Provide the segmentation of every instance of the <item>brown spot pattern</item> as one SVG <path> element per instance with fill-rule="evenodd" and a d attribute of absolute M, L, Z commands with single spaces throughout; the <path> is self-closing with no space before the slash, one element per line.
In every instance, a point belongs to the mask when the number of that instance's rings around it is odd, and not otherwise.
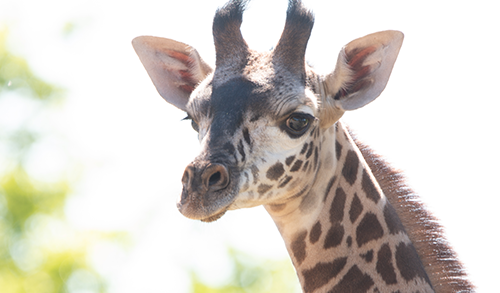
<path fill-rule="evenodd" d="M 377 255 L 377 259 L 376 270 L 381 276 L 384 281 L 389 285 L 397 283 L 397 279 L 396 275 L 392 261 L 392 253 L 390 248 L 388 244 L 384 244 L 380 249 Z"/>
<path fill-rule="evenodd" d="M 315 127 L 317 128 L 314 128 L 313 132 L 314 138 L 317 138 L 319 134 L 319 128 Z"/>
<path fill-rule="evenodd" d="M 274 181 L 279 179 L 283 174 L 285 170 L 284 169 L 283 164 L 280 162 L 278 162 L 272 166 L 267 170 L 266 177 L 269 179 Z"/>
<path fill-rule="evenodd" d="M 362 186 L 362 190 L 366 193 L 367 198 L 371 199 L 372 200 L 373 200 L 376 204 L 381 197 L 381 196 L 377 188 L 376 188 L 366 170 L 367 169 L 363 169 L 362 182 L 361 181 Z"/>
<path fill-rule="evenodd" d="M 363 210 L 363 206 L 359 198 L 355 192 L 353 199 L 351 203 L 351 206 L 349 211 L 349 215 L 351 223 L 354 223 L 362 212 Z"/>
<path fill-rule="evenodd" d="M 306 243 L 305 239 L 307 235 L 307 231 L 305 231 L 298 233 L 298 234 L 292 242 L 291 245 L 291 249 L 293 253 L 294 257 L 297 262 L 297 265 L 300 265 L 304 260 L 306 256 Z"/>
<path fill-rule="evenodd" d="M 318 152 L 318 147 L 315 147 L 314 152 L 314 169 L 318 168 L 317 167 L 319 157 Z"/>
<path fill-rule="evenodd" d="M 346 242 L 349 248 L 350 247 L 352 246 L 352 237 L 350 236 L 348 236 L 346 240 Z"/>
<path fill-rule="evenodd" d="M 344 210 L 346 199 L 346 194 L 342 188 L 338 187 L 336 190 L 334 199 L 333 199 L 330 210 L 330 222 L 333 224 L 342 221 L 344 216 Z"/>
<path fill-rule="evenodd" d="M 337 160 L 341 160 L 340 159 L 342 152 L 342 146 L 336 139 L 335 146 L 336 156 Z"/>
<path fill-rule="evenodd" d="M 430 284 L 427 274 L 424 269 L 419 257 L 414 247 L 410 242 L 410 244 L 400 243 L 396 248 L 396 255 L 395 253 L 396 260 L 396 264 L 400 272 L 402 277 L 407 281 L 411 280 L 418 276 L 419 277 L 426 280 Z"/>
<path fill-rule="evenodd" d="M 306 159 L 307 159 L 312 155 L 314 146 L 312 141 L 311 140 L 309 147 L 309 148 L 306 154 Z"/>
<path fill-rule="evenodd" d="M 342 241 L 345 232 L 344 228 L 341 223 L 343 219 L 344 215 L 344 211 L 346 199 L 346 194 L 342 188 L 338 187 L 336 190 L 334 199 L 333 199 L 330 210 L 330 222 L 332 223 L 332 227 L 329 229 L 325 238 L 324 247 L 326 249 L 338 246 Z"/>
<path fill-rule="evenodd" d="M 373 260 L 374 252 L 373 250 L 370 250 L 364 254 L 360 254 L 360 258 L 361 256 L 362 258 L 366 260 L 365 261 L 369 263 Z"/>
<path fill-rule="evenodd" d="M 337 223 L 332 226 L 329 230 L 325 238 L 324 244 L 324 248 L 327 249 L 334 247 L 335 247 L 341 244 L 345 231 L 343 226 L 339 223 Z"/>
<path fill-rule="evenodd" d="M 332 279 L 337 276 L 344 267 L 347 261 L 347 257 L 341 257 L 343 258 L 338 258 L 328 263 L 323 263 L 323 262 L 316 264 L 316 266 L 311 269 L 302 271 L 302 274 L 304 278 L 304 292 L 309 293 L 325 285 Z"/>
<path fill-rule="evenodd" d="M 293 178 L 292 176 L 285 176 L 280 182 L 279 186 L 278 187 L 278 188 L 282 188 L 286 186 Z"/>
<path fill-rule="evenodd" d="M 402 231 L 405 231 L 404 227 L 395 210 L 393 206 L 387 201 L 384 208 L 384 218 L 388 228 L 391 234 L 396 234 Z"/>
<path fill-rule="evenodd" d="M 290 166 L 295 159 L 295 156 L 293 155 L 291 156 L 286 158 L 285 163 L 287 166 Z"/>
<path fill-rule="evenodd" d="M 303 145 L 303 149 L 302 147 L 300 154 L 304 154 L 306 152 L 309 145 L 310 144 L 306 143 Z"/>
<path fill-rule="evenodd" d="M 303 161 L 301 160 L 297 160 L 293 165 L 290 170 L 291 172 L 295 172 L 299 170 L 301 168 Z"/>
<path fill-rule="evenodd" d="M 366 213 L 362 220 L 360 222 L 356 230 L 356 240 L 359 248 L 360 247 L 367 242 L 381 238 L 383 235 L 383 229 L 376 215 L 372 213 Z"/>
<path fill-rule="evenodd" d="M 316 243 L 319 239 L 321 235 L 322 231 L 321 223 L 318 221 L 313 227 L 310 232 L 309 237 L 309 239 L 312 244 Z"/>
<path fill-rule="evenodd" d="M 356 180 L 357 176 L 358 168 L 359 164 L 359 160 L 355 151 L 349 150 L 346 157 L 343 168 L 342 169 L 342 174 L 346 180 L 350 185 L 353 185 Z"/>
<path fill-rule="evenodd" d="M 273 187 L 270 185 L 264 184 L 260 184 L 258 187 L 257 192 L 258 190 L 259 195 L 261 195 L 261 196 L 265 193 L 270 189 Z"/>
<path fill-rule="evenodd" d="M 324 198 L 323 197 L 323 202 L 325 202 L 331 190 L 336 179 L 336 176 L 333 176 L 330 180 L 325 191 Z"/>
<path fill-rule="evenodd" d="M 368 274 L 363 274 L 359 268 L 355 264 L 346 274 L 337 285 L 333 288 L 327 293 L 340 293 L 353 292 L 360 293 L 367 292 L 374 284 L 373 280 Z"/>
<path fill-rule="evenodd" d="M 309 164 L 309 161 L 306 161 L 302 169 L 302 171 L 306 171 L 307 168 Z"/>

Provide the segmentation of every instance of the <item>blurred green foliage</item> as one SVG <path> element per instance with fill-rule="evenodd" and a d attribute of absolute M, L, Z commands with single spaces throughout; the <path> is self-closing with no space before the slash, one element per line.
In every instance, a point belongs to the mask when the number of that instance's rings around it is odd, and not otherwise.
<path fill-rule="evenodd" d="M 6 45 L 8 33 L 7 30 L 0 27 L 0 95 L 7 91 L 22 91 L 25 96 L 37 99 L 46 100 L 59 96 L 60 89 L 55 86 L 44 81 L 33 73 L 25 59 L 10 53 Z"/>
<path fill-rule="evenodd" d="M 284 260 L 280 261 L 259 259 L 236 250 L 230 249 L 229 254 L 234 269 L 229 280 L 223 284 L 216 286 L 212 286 L 205 284 L 197 274 L 192 272 L 191 276 L 192 288 L 192 293 L 278 293 L 282 292 L 285 293 L 302 292 L 295 272 L 289 260 Z"/>
<path fill-rule="evenodd" d="M 19 125 L 0 125 L 0 170 L 0 293 L 106 292 L 105 279 L 92 267 L 89 258 L 90 250 L 93 244 L 107 238 L 112 238 L 117 235 L 94 232 L 78 231 L 66 221 L 63 209 L 72 186 L 65 178 L 54 182 L 42 182 L 31 177 L 25 167 L 32 147 L 43 134 L 35 132 L 36 127 L 30 127 L 27 121 L 21 121 Z M 37 111 L 42 111 L 56 101 L 61 101 L 63 90 L 45 81 L 34 74 L 26 60 L 10 52 L 7 45 L 7 31 L 0 28 L 0 102 L 6 94 L 35 103 Z M 15 113 L 24 118 L 26 113 Z M 1 106 L 6 107 L 4 102 Z M 27 115 L 26 120 L 31 118 Z"/>

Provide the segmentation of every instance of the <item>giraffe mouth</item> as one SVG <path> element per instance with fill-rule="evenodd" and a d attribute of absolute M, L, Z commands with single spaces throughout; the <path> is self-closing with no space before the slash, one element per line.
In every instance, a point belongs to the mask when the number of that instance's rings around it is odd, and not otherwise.
<path fill-rule="evenodd" d="M 182 214 L 188 218 L 205 222 L 212 222 L 217 220 L 223 216 L 233 203 L 239 192 L 238 183 L 238 172 L 230 172 L 231 167 L 226 164 L 203 159 L 196 159 L 187 166 L 183 175 L 182 180 L 183 187 L 181 195 L 177 203 L 177 207 Z"/>

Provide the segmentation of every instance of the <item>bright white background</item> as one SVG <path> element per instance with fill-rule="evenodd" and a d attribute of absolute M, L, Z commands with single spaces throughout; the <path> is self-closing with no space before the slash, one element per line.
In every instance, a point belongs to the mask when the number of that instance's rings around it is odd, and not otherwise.
<path fill-rule="evenodd" d="M 111 279 L 111 292 L 187 292 L 189 280 L 186 269 L 193 268 L 207 281 L 214 284 L 228 276 L 230 269 L 225 254 L 228 245 L 258 256 L 281 259 L 288 257 L 276 228 L 262 207 L 228 213 L 216 223 L 204 224 L 183 218 L 175 208 L 183 169 L 197 153 L 198 144 L 189 122 L 180 122 L 184 114 L 162 100 L 157 93 L 129 43 L 137 35 L 153 35 L 171 38 L 193 45 L 210 64 L 214 62 L 211 28 L 213 13 L 225 1 L 165 0 L 117 1 L 3 0 L 0 11 L 0 21 L 9 24 L 13 50 L 27 57 L 37 74 L 68 89 L 68 98 L 60 113 L 48 118 L 66 143 L 62 145 L 50 137 L 39 144 L 29 171 L 42 179 L 57 178 L 70 158 L 77 157 L 83 169 L 83 174 L 67 207 L 68 218 L 81 229 L 126 230 L 133 234 L 134 248 L 124 251 L 105 246 L 96 249 L 95 259 L 101 271 Z M 405 33 L 405 41 L 387 88 L 379 99 L 365 108 L 345 115 L 344 120 L 369 144 L 397 167 L 405 171 L 410 183 L 446 228 L 448 237 L 466 266 L 479 292 L 494 292 L 497 288 L 499 203 L 500 126 L 498 81 L 499 77 L 500 19 L 496 1 L 346 1 L 310 0 L 305 2 L 316 14 L 316 22 L 308 47 L 307 60 L 322 73 L 333 69 L 339 48 L 353 39 L 379 30 L 396 29 Z M 242 29 L 245 39 L 254 49 L 267 50 L 276 44 L 284 24 L 286 1 L 253 0 L 245 14 Z M 62 38 L 62 29 L 69 22 L 74 23 L 74 32 Z M 12 111 L 24 109 L 13 102 Z"/>

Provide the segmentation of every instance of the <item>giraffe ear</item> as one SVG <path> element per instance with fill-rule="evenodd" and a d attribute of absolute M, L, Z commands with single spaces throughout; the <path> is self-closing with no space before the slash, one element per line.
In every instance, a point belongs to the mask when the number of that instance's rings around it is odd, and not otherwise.
<path fill-rule="evenodd" d="M 203 61 L 196 50 L 188 45 L 170 39 L 148 36 L 141 36 L 133 39 L 132 44 L 141 61 L 159 93 L 165 100 L 180 109 L 185 111 L 188 100 L 191 93 L 200 81 L 202 81 L 208 74 L 212 72 L 212 68 Z"/>
<path fill-rule="evenodd" d="M 326 76 L 323 82 L 325 93 L 324 100 L 326 107 L 333 107 L 336 109 L 326 109 L 328 110 L 337 112 L 339 118 L 345 110 L 354 110 L 362 107 L 369 103 L 378 97 L 385 87 L 387 83 L 401 46 L 403 41 L 403 34 L 398 31 L 384 31 L 368 35 L 350 42 L 340 51 L 336 67 L 334 71 Z"/>

